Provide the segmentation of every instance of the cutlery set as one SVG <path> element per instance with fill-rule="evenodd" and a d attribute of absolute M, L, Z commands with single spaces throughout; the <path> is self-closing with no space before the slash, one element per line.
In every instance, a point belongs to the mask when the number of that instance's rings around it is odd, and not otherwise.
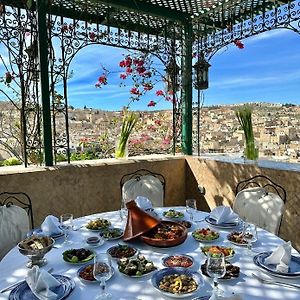
<path fill-rule="evenodd" d="M 268 279 L 260 277 L 253 273 L 252 272 L 252 276 L 262 283 L 267 284 L 271 284 L 276 285 L 283 286 L 291 288 L 296 288 L 300 289 L 300 284 L 296 284 L 292 283 L 284 282 L 271 279 Z"/>

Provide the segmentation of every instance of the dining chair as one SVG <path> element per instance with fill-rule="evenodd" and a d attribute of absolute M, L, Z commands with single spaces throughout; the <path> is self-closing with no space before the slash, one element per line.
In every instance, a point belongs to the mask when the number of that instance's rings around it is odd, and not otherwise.
<path fill-rule="evenodd" d="M 262 228 L 277 235 L 279 231 L 283 213 L 284 211 L 284 206 L 286 199 L 286 192 L 284 188 L 276 183 L 266 176 L 262 175 L 257 175 L 238 183 L 236 187 L 236 196 L 233 205 L 233 209 L 241 218 L 247 222 L 253 223 Z"/>
<path fill-rule="evenodd" d="M 131 200 L 135 199 L 139 196 L 145 197 L 149 199 L 154 207 L 164 206 L 165 190 L 165 179 L 163 175 L 156 173 L 150 171 L 146 169 L 141 169 L 132 173 L 126 174 L 122 177 L 120 181 L 121 195 L 121 199 L 126 203 Z"/>
<path fill-rule="evenodd" d="M 20 192 L 19 193 L 13 192 L 2 192 L 0 195 L 0 241 L 1 239 L 0 248 L 0 259 L 12 248 L 19 242 L 26 237 L 26 235 L 30 228 L 30 226 L 32 230 L 34 225 L 33 220 L 32 204 L 31 200 L 27 194 Z"/>

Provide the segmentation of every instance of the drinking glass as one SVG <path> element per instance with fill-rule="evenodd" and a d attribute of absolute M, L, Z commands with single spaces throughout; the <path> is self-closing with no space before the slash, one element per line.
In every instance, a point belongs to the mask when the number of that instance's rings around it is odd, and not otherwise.
<path fill-rule="evenodd" d="M 248 223 L 245 227 L 244 231 L 243 232 L 243 238 L 246 242 L 247 240 L 247 247 L 250 253 L 251 251 L 252 253 L 252 244 L 256 242 L 258 238 L 257 235 L 257 228 L 255 224 L 250 224 Z"/>
<path fill-rule="evenodd" d="M 194 213 L 196 209 L 197 210 L 196 200 L 194 199 L 187 199 L 186 202 L 186 211 L 189 215 L 190 216 L 190 220 L 193 221 L 194 217 Z"/>
<path fill-rule="evenodd" d="M 128 211 L 126 207 L 126 202 L 123 198 L 121 202 L 120 212 L 119 210 L 120 216 L 121 221 L 122 221 L 126 220 L 128 213 Z"/>
<path fill-rule="evenodd" d="M 60 224 L 62 231 L 63 229 L 64 237 L 64 243 L 68 243 L 69 241 L 68 242 L 69 231 L 72 229 L 73 225 L 73 214 L 67 213 L 60 216 Z"/>
<path fill-rule="evenodd" d="M 95 300 L 108 300 L 112 299 L 112 295 L 106 291 L 106 280 L 108 280 L 112 275 L 112 269 L 111 260 L 107 253 L 98 253 L 94 258 L 94 263 L 93 274 L 95 279 L 100 282 L 101 292 L 98 296 L 96 296 Z"/>
<path fill-rule="evenodd" d="M 212 253 L 208 252 L 207 255 L 207 272 L 209 276 L 213 278 L 213 293 L 217 295 L 221 293 L 218 287 L 218 279 L 223 277 L 225 275 L 226 271 L 225 258 L 223 253 Z"/>

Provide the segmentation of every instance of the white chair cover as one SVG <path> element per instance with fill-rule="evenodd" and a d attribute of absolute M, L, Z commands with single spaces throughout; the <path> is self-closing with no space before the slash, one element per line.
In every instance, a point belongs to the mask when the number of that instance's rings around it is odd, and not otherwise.
<path fill-rule="evenodd" d="M 4 257 L 7 252 L 15 246 L 22 240 L 26 237 L 26 234 L 29 230 L 29 219 L 26 211 L 22 208 L 18 206 L 12 205 L 8 207 L 4 206 L 0 206 L 0 261 Z"/>
<path fill-rule="evenodd" d="M 138 178 L 134 178 L 129 180 L 125 182 L 122 188 L 122 195 L 123 201 L 128 202 L 128 201 L 136 199 L 136 197 L 141 196 L 148 198 L 152 203 L 153 207 L 163 206 L 164 194 L 164 187 L 161 181 L 157 177 L 150 175 L 143 175 Z"/>
<path fill-rule="evenodd" d="M 282 199 L 276 194 L 268 192 L 262 187 L 257 187 L 253 188 L 248 188 L 243 190 L 238 193 L 236 197 L 233 205 L 233 209 L 240 217 L 248 222 L 253 223 L 262 228 L 274 234 L 278 235 L 279 228 L 284 208 L 284 203 Z"/>

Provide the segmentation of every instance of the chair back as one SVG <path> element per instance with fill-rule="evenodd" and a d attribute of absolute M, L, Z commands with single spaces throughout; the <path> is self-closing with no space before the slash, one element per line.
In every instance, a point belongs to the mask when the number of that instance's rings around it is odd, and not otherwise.
<path fill-rule="evenodd" d="M 7 252 L 15 246 L 22 240 L 26 237 L 26 235 L 29 230 L 29 221 L 27 213 L 24 209 L 18 206 L 14 205 L 10 205 L 8 206 L 4 205 L 0 207 L 0 242 L 1 240 L 0 247 L 0 261 Z"/>
<path fill-rule="evenodd" d="M 233 204 L 233 210 L 244 220 L 248 222 L 253 223 L 262 228 L 277 235 L 278 235 L 279 230 L 284 209 L 284 205 L 286 198 L 286 193 L 283 187 L 280 186 L 267 177 L 262 175 L 258 175 L 249 179 L 242 181 L 237 185 L 236 192 L 236 197 Z M 271 189 L 274 192 L 270 192 Z"/>
<path fill-rule="evenodd" d="M 0 206 L 5 206 L 10 207 L 8 206 L 14 205 L 18 206 L 24 209 L 27 213 L 30 223 L 31 229 L 35 228 L 34 227 L 33 211 L 32 206 L 32 202 L 30 198 L 26 193 L 20 192 L 1 192 L 0 195 Z"/>
<path fill-rule="evenodd" d="M 154 173 L 145 169 L 141 169 L 133 173 L 127 174 L 123 176 L 120 182 L 121 190 L 121 199 L 126 203 L 131 200 L 137 199 L 135 198 L 139 196 L 148 198 L 152 203 L 153 206 L 164 206 L 165 187 L 165 179 L 162 174 Z"/>

